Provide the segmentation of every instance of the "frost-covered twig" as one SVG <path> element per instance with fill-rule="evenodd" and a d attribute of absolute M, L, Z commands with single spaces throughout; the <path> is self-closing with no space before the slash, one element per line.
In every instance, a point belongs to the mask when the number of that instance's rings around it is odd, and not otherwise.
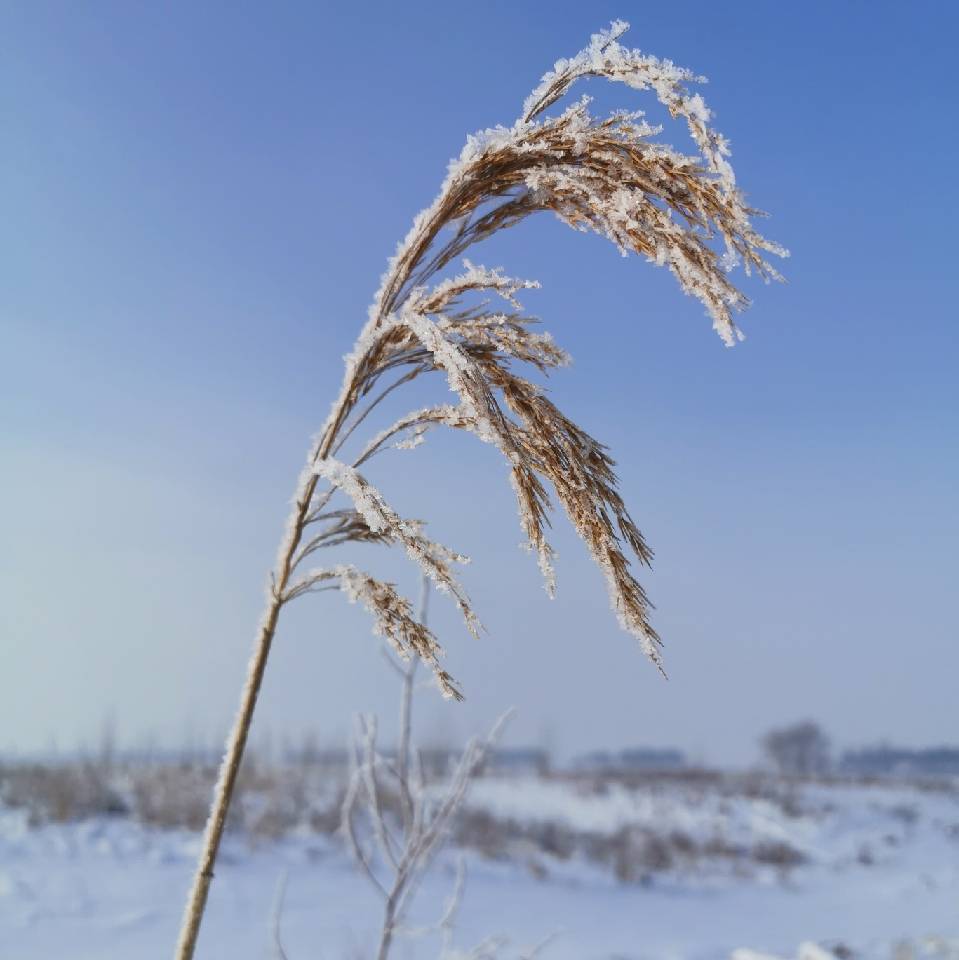
<path fill-rule="evenodd" d="M 278 881 L 271 918 L 271 933 L 273 952 L 273 960 L 289 960 L 282 943 L 281 932 L 282 914 L 288 880 L 288 873 L 284 870 Z"/>
<path fill-rule="evenodd" d="M 384 902 L 384 912 L 376 956 L 377 960 L 386 960 L 398 933 L 413 937 L 438 932 L 441 938 L 440 960 L 478 960 L 496 957 L 507 940 L 493 936 L 466 953 L 453 948 L 455 923 L 465 884 L 465 862 L 460 858 L 453 888 L 441 917 L 435 924 L 413 928 L 403 925 L 416 889 L 446 838 L 452 821 L 463 807 L 471 783 L 475 779 L 511 713 L 503 714 L 486 738 L 468 743 L 438 796 L 428 791 L 417 769 L 411 731 L 412 701 L 416 663 L 414 659 L 398 670 L 402 681 L 399 737 L 394 762 L 387 761 L 376 749 L 376 719 L 360 718 L 357 737 L 353 746 L 354 765 L 341 810 L 341 830 L 356 861 Z M 383 802 L 386 783 L 399 800 L 399 823 L 392 823 Z M 380 854 L 378 861 L 363 846 L 359 825 L 361 819 Z M 419 621 L 425 623 L 429 581 L 424 576 Z"/>
<path fill-rule="evenodd" d="M 415 768 L 409 755 L 395 764 L 388 764 L 375 749 L 375 724 L 367 720 L 361 725 L 363 741 L 342 808 L 342 830 L 358 863 L 376 889 L 384 898 L 384 914 L 376 957 L 383 960 L 388 956 L 395 936 L 400 930 L 418 884 L 446 836 L 453 817 L 461 809 L 469 788 L 508 717 L 504 715 L 485 739 L 468 743 L 440 799 L 434 800 L 413 772 Z M 382 803 L 381 771 L 386 772 L 399 796 L 408 798 L 410 809 L 401 819 L 402 838 L 395 839 Z M 365 810 L 367 822 L 379 849 L 381 877 L 374 868 L 373 859 L 362 847 L 357 826 L 361 809 Z M 407 677 L 411 678 L 413 667 L 408 667 Z M 413 752 L 407 739 L 407 751 Z"/>
<path fill-rule="evenodd" d="M 725 139 L 711 126 L 712 117 L 701 96 L 686 89 L 698 79 L 688 71 L 619 44 L 627 25 L 617 20 L 574 57 L 558 61 L 531 94 L 516 122 L 470 136 L 432 204 L 419 214 L 389 264 L 352 352 L 347 356 L 342 386 L 309 452 L 271 577 L 264 611 L 218 780 L 176 951 L 177 960 L 192 958 L 233 791 L 281 610 L 294 599 L 338 585 L 371 609 L 376 624 L 402 656 L 417 655 L 431 667 L 444 694 L 455 697 L 458 691 L 438 661 L 439 646 L 394 586 L 363 572 L 333 566 L 296 579 L 304 558 L 346 542 L 398 545 L 452 597 L 472 633 L 480 622 L 450 566 L 459 557 L 426 537 L 421 525 L 398 515 L 360 469 L 390 446 L 414 446 L 436 425 L 464 430 L 497 447 L 507 463 L 526 541 L 537 556 L 549 592 L 554 589 L 553 552 L 546 535 L 551 513 L 550 487 L 605 576 L 616 618 L 660 668 L 660 640 L 650 621 L 650 604 L 631 564 L 648 564 L 653 556 L 619 494 L 614 462 L 604 447 L 548 400 L 542 387 L 516 372 L 518 365 L 546 374 L 567 362 L 566 354 L 525 315 L 516 294 L 537 286 L 466 261 L 462 275 L 443 276 L 445 269 L 474 245 L 536 213 L 551 212 L 572 228 L 604 235 L 624 254 L 634 253 L 670 270 L 684 292 L 700 299 L 723 341 L 731 346 L 740 337 L 732 316 L 749 302 L 730 277 L 737 263 L 769 280 L 779 276 L 765 257 L 786 252 L 760 235 L 751 224 L 755 214 L 736 184 Z M 688 155 L 652 138 L 660 132 L 632 111 L 594 118 L 585 99 L 548 116 L 547 112 L 583 77 L 601 77 L 640 91 L 651 90 L 674 118 L 684 119 L 696 151 Z M 414 379 L 440 371 L 459 398 L 455 407 L 434 406 L 405 415 L 349 457 L 343 452 L 372 413 Z M 508 311 L 491 309 L 484 298 L 493 295 L 507 303 Z M 327 510 L 336 494 L 351 501 L 346 508 Z"/>

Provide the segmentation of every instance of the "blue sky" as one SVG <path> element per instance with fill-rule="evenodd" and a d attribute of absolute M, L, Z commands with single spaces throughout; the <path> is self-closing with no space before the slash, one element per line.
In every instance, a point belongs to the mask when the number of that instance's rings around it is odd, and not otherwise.
<path fill-rule="evenodd" d="M 542 72 L 617 16 L 633 23 L 627 42 L 709 76 L 703 93 L 732 144 L 738 178 L 756 205 L 774 213 L 763 229 L 791 249 L 786 286 L 749 283 L 744 345 L 725 350 L 696 302 L 681 295 L 668 275 L 545 217 L 502 236 L 471 258 L 544 283 L 525 299 L 576 361 L 553 379 L 554 398 L 617 454 L 624 493 L 658 556 L 649 587 L 671 680 L 665 682 L 614 624 L 600 579 L 562 519 L 557 519 L 559 597 L 549 602 L 520 540 L 504 470 L 491 451 L 460 437 L 437 437 L 373 477 L 407 514 L 429 517 L 436 536 L 475 557 L 465 579 L 489 633 L 473 642 L 439 600 L 432 610 L 468 702 L 457 708 L 423 693 L 421 737 L 438 741 L 464 736 L 515 703 L 513 738 L 571 752 L 595 746 L 674 743 L 705 759 L 748 763 L 762 729 L 803 716 L 818 717 L 841 744 L 956 740 L 959 661 L 955 605 L 957 352 L 953 283 L 957 82 L 951 62 L 959 15 L 951 4 L 507 4 L 73 4 L 6 4 L 0 12 L 0 203 L 0 436 L 5 495 L 0 506 L 0 751 L 95 744 L 108 717 L 124 742 L 211 740 L 227 727 L 258 615 L 264 581 L 308 438 L 322 421 L 386 260 L 470 131 L 513 119 Z M 342 738 L 356 709 L 392 716 L 395 691 L 361 612 L 326 594 L 288 612 L 257 718 L 258 736 Z M 591 85 L 597 107 L 656 108 L 637 93 Z M 364 563 L 415 591 L 415 579 L 400 560 L 367 552 Z"/>

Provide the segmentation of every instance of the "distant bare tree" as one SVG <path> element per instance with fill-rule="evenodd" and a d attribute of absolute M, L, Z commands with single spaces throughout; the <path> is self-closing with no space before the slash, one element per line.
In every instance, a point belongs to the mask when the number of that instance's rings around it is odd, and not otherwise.
<path fill-rule="evenodd" d="M 761 745 L 764 753 L 781 775 L 808 776 L 822 774 L 829 770 L 831 765 L 831 750 L 829 738 L 816 722 L 809 720 L 771 730 L 762 738 Z"/>

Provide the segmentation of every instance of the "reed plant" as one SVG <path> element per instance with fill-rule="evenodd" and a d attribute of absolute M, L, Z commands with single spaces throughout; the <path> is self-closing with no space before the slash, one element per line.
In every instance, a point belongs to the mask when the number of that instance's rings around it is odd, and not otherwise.
<path fill-rule="evenodd" d="M 402 659 L 417 657 L 430 668 L 444 697 L 460 699 L 460 688 L 443 665 L 441 644 L 394 585 L 346 563 L 310 567 L 320 554 L 350 541 L 399 547 L 457 607 L 469 632 L 477 636 L 481 625 L 455 570 L 467 558 L 429 538 L 422 522 L 401 516 L 366 476 L 369 462 L 393 448 L 414 447 L 437 427 L 466 431 L 499 450 L 506 462 L 524 536 L 537 558 L 550 594 L 554 590 L 553 553 L 547 533 L 554 495 L 605 575 L 611 604 L 620 623 L 661 670 L 660 639 L 650 621 L 650 603 L 632 565 L 649 564 L 653 555 L 619 493 L 613 460 L 605 447 L 563 412 L 525 371 L 549 372 L 568 363 L 567 355 L 523 308 L 518 295 L 538 285 L 464 260 L 461 272 L 448 269 L 473 246 L 537 213 L 551 212 L 575 230 L 597 232 L 626 254 L 634 253 L 671 272 L 683 290 L 701 300 L 723 342 L 732 346 L 740 336 L 733 316 L 749 304 L 731 278 L 737 265 L 768 280 L 780 277 L 764 257 L 786 251 L 761 236 L 751 224 L 758 211 L 748 205 L 734 178 L 728 143 L 711 125 L 711 111 L 687 85 L 703 80 L 687 70 L 620 44 L 627 25 L 617 20 L 573 58 L 559 60 L 525 101 L 517 121 L 469 136 L 460 156 L 452 161 L 437 198 L 416 218 L 389 264 L 352 352 L 346 357 L 343 384 L 309 451 L 269 583 L 264 611 L 218 780 L 176 952 L 178 960 L 192 958 L 227 814 L 280 614 L 289 603 L 310 593 L 335 589 L 368 608 L 375 627 Z M 656 138 L 662 132 L 639 112 L 622 111 L 594 118 L 586 97 L 548 114 L 578 80 L 599 77 L 654 94 L 672 118 L 686 123 L 695 151 L 686 154 Z M 413 380 L 435 373 L 443 374 L 457 402 L 416 408 L 373 436 L 362 438 L 370 414 Z"/>

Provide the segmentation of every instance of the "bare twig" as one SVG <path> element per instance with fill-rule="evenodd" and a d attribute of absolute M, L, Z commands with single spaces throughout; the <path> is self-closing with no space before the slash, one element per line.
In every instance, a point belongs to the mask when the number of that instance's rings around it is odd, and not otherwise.
<path fill-rule="evenodd" d="M 288 880 L 288 872 L 284 869 L 278 880 L 271 920 L 271 930 L 274 960 L 289 960 L 282 944 L 281 935 L 281 920 Z"/>
<path fill-rule="evenodd" d="M 360 790 L 363 783 L 362 775 L 358 761 L 354 759 L 354 769 L 346 790 L 341 808 L 341 818 L 342 832 L 348 841 L 355 860 L 360 866 L 367 877 L 384 899 L 388 896 L 388 892 L 372 869 L 371 858 L 363 849 L 356 830 L 355 819 L 355 812 Z"/>
<path fill-rule="evenodd" d="M 440 921 L 431 927 L 412 931 L 402 925 L 414 893 L 448 831 L 451 819 L 463 805 L 470 782 L 475 778 L 492 744 L 497 740 L 509 714 L 502 716 L 485 740 L 473 740 L 466 746 L 441 796 L 435 801 L 426 790 L 417 753 L 412 746 L 412 710 L 416 660 L 401 668 L 390 658 L 401 679 L 400 725 L 395 763 L 388 763 L 376 750 L 376 723 L 374 717 L 359 717 L 357 739 L 353 746 L 354 766 L 342 808 L 342 830 L 361 869 L 384 899 L 384 912 L 376 960 L 386 960 L 397 932 L 412 934 L 439 929 L 449 940 L 463 885 L 462 864 L 454 892 Z M 401 840 L 395 837 L 382 802 L 382 789 L 378 773 L 381 769 L 391 776 L 399 799 Z M 382 879 L 375 868 L 372 857 L 364 850 L 357 829 L 357 818 L 364 804 L 368 823 L 388 877 Z M 425 625 L 428 611 L 429 582 L 424 576 L 418 621 Z"/>

